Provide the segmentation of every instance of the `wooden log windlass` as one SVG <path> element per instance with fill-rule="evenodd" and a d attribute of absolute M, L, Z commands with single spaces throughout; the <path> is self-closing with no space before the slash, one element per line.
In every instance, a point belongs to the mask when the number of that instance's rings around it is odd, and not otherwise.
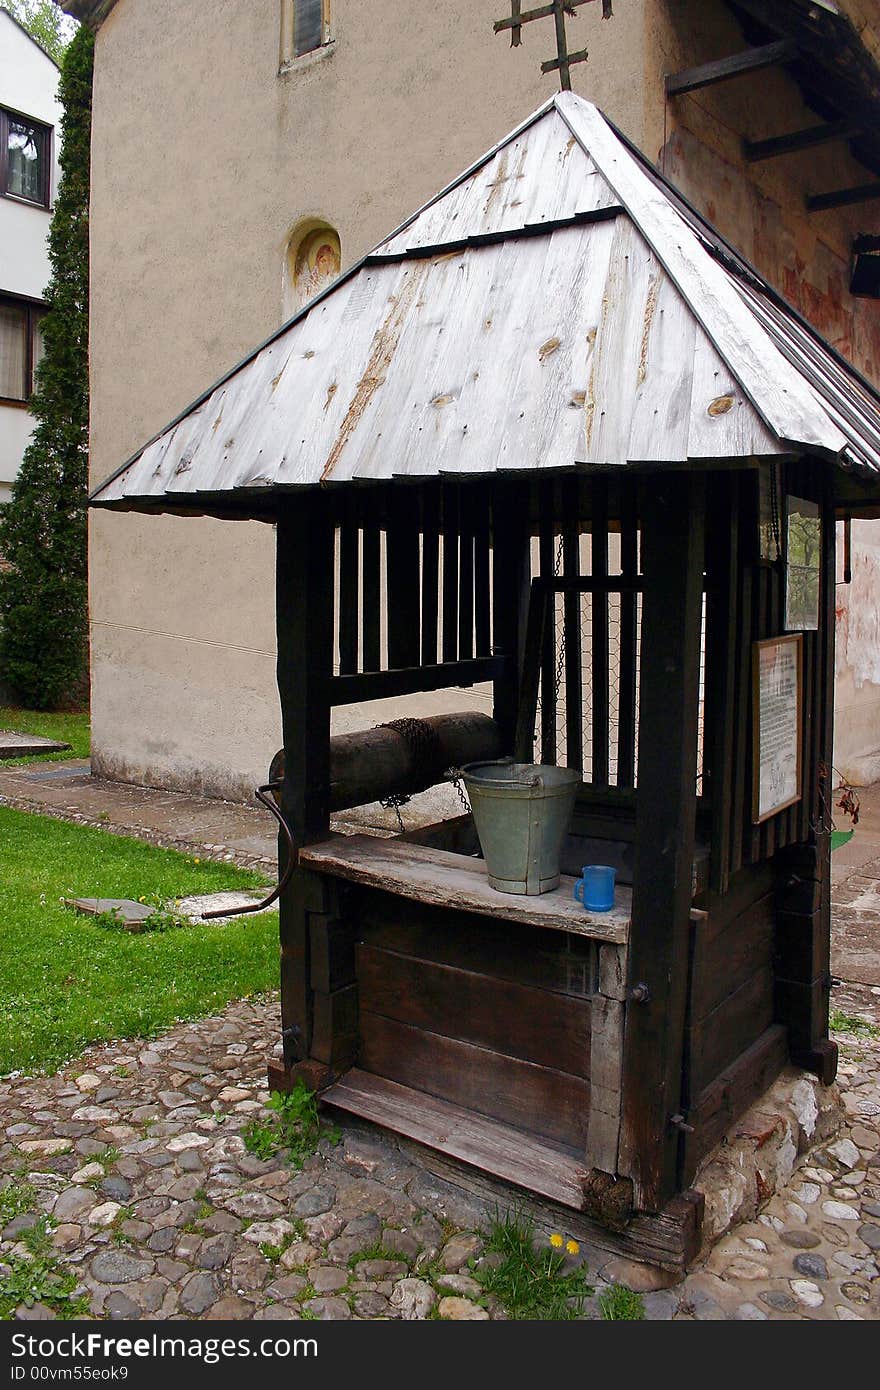
<path fill-rule="evenodd" d="M 335 736 L 330 741 L 330 770 L 329 811 L 335 812 L 393 796 L 407 797 L 445 780 L 449 771 L 471 762 L 496 759 L 503 751 L 501 730 L 495 720 L 478 712 L 466 711 L 417 719 L 410 718 L 394 720 L 371 729 Z M 283 782 L 285 762 L 283 748 L 273 758 L 269 774 L 271 782 Z"/>

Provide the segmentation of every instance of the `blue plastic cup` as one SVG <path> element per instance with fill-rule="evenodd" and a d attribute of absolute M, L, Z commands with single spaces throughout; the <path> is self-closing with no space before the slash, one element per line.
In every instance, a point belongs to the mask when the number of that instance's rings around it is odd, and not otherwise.
<path fill-rule="evenodd" d="M 611 910 L 614 905 L 615 877 L 615 868 L 607 865 L 588 865 L 583 867 L 582 877 L 575 881 L 573 892 L 575 898 L 588 911 L 601 912 Z"/>

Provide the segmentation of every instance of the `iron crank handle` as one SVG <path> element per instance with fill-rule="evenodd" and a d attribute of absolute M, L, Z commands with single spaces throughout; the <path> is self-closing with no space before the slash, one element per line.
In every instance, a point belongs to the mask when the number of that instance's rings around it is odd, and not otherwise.
<path fill-rule="evenodd" d="M 278 899 L 290 880 L 296 860 L 296 853 L 292 832 L 287 822 L 276 805 L 274 799 L 270 799 L 265 793 L 279 789 L 282 785 L 281 780 L 274 780 L 254 790 L 254 795 L 271 813 L 278 822 L 286 840 L 288 853 L 285 870 L 278 884 L 266 898 L 260 902 L 239 907 L 213 910 L 202 914 L 202 920 L 214 919 L 262 911 Z"/>

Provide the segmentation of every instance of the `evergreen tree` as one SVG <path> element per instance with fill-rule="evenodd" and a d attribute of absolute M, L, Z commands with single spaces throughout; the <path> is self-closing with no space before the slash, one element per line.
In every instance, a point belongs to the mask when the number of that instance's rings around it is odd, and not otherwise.
<path fill-rule="evenodd" d="M 87 593 L 89 186 L 93 35 L 82 25 L 63 56 L 59 93 L 64 112 L 62 120 L 61 180 L 49 234 L 51 277 L 46 296 L 49 309 L 42 322 L 45 353 L 39 365 L 30 407 L 37 423 L 14 484 L 10 502 L 0 512 L 0 678 L 29 706 L 48 709 L 83 697 L 88 668 Z"/>
<path fill-rule="evenodd" d="M 54 0 L 0 0 L 0 8 L 6 9 L 31 35 L 60 67 L 64 51 L 76 29 L 76 21 L 65 15 Z"/>

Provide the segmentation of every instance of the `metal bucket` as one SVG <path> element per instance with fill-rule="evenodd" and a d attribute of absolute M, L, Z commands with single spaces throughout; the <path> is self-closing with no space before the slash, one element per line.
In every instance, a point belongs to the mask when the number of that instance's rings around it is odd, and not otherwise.
<path fill-rule="evenodd" d="M 489 884 L 498 891 L 523 895 L 537 895 L 557 888 L 560 880 L 560 855 L 581 780 L 579 772 L 553 766 L 494 761 L 469 764 L 461 770 L 486 864 Z"/>

